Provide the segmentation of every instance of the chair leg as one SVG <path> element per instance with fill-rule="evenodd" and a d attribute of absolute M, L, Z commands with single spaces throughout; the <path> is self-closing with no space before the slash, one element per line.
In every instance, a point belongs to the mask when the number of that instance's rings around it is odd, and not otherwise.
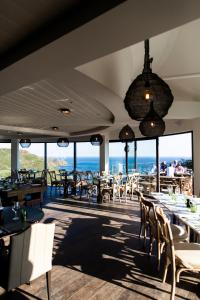
<path fill-rule="evenodd" d="M 170 263 L 168 258 L 166 258 L 164 269 L 163 277 L 162 282 L 165 283 L 168 269 Z"/>
<path fill-rule="evenodd" d="M 140 239 L 142 235 L 143 225 L 142 220 L 140 223 L 139 237 Z"/>
<path fill-rule="evenodd" d="M 157 267 L 158 271 L 160 271 L 160 267 L 161 253 L 161 245 L 159 241 L 157 241 L 157 248 L 158 262 L 156 263 L 158 263 Z"/>
<path fill-rule="evenodd" d="M 176 281 L 176 272 L 175 263 L 172 262 L 172 282 L 171 291 L 171 295 L 170 300 L 174 300 L 175 296 Z"/>
<path fill-rule="evenodd" d="M 51 271 L 47 272 L 46 273 L 46 278 L 47 290 L 48 300 L 51 300 Z"/>

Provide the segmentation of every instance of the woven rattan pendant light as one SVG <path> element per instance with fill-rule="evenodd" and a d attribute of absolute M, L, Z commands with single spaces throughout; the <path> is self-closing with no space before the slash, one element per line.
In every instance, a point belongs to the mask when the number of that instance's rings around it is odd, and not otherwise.
<path fill-rule="evenodd" d="M 103 137 L 99 134 L 94 134 L 96 135 L 92 135 L 90 139 L 90 143 L 94 146 L 98 146 L 102 144 L 103 142 Z"/>
<path fill-rule="evenodd" d="M 133 81 L 128 90 L 125 97 L 124 101 L 125 107 L 129 115 L 132 119 L 140 121 L 146 116 L 150 109 L 150 104 L 152 100 L 154 104 L 154 109 L 157 114 L 162 118 L 167 114 L 169 109 L 172 104 L 173 100 L 173 96 L 169 87 L 156 73 L 152 73 L 151 64 L 153 59 L 149 57 L 149 40 L 145 40 L 145 52 L 144 65 L 143 72 Z"/>
<path fill-rule="evenodd" d="M 59 138 L 57 141 L 57 145 L 60 147 L 68 147 L 69 143 L 69 140 L 66 138 Z"/>
<path fill-rule="evenodd" d="M 121 142 L 132 142 L 134 140 L 135 136 L 134 132 L 133 131 L 129 125 L 125 125 L 127 126 L 124 126 L 121 130 L 119 134 L 119 138 Z"/>
<path fill-rule="evenodd" d="M 165 130 L 165 123 L 159 115 L 155 112 L 153 102 L 151 102 L 150 105 L 150 110 L 146 116 L 141 122 L 139 126 L 139 128 L 142 134 L 143 135 L 147 137 L 154 137 L 163 135 L 163 134 Z"/>

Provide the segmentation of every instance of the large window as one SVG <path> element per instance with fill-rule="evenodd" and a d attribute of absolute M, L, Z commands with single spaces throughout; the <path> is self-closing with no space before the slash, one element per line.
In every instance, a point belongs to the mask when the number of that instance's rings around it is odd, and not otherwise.
<path fill-rule="evenodd" d="M 4 177 L 10 176 L 11 172 L 11 143 L 0 143 L 0 177 L 2 178 L 6 178 Z"/>
<path fill-rule="evenodd" d="M 190 131 L 189 133 L 185 133 L 173 135 L 171 135 L 159 137 L 159 146 L 160 164 L 164 163 L 168 166 L 170 165 L 181 164 L 185 169 L 186 172 L 188 170 L 190 173 L 192 170 L 192 134 Z"/>
<path fill-rule="evenodd" d="M 137 169 L 140 173 L 144 174 L 155 173 L 156 169 L 156 141 L 155 139 L 152 139 L 148 140 L 143 140 L 137 141 L 137 157 L 136 159 Z"/>
<path fill-rule="evenodd" d="M 124 149 L 125 147 L 125 143 L 119 142 L 110 142 L 109 145 L 109 166 L 110 174 L 115 175 L 121 173 L 125 174 L 126 172 L 126 168 L 125 153 Z"/>
<path fill-rule="evenodd" d="M 31 143 L 31 145 L 29 148 L 25 149 L 20 146 L 19 147 L 19 163 L 20 169 L 35 170 L 43 170 L 44 168 L 44 143 Z"/>
<path fill-rule="evenodd" d="M 72 171 L 74 168 L 74 160 L 73 156 L 74 150 L 74 144 L 72 143 L 70 143 L 68 147 L 58 147 L 57 143 L 47 143 L 47 168 L 50 170 L 59 170 L 63 169 L 68 171 Z"/>
<path fill-rule="evenodd" d="M 86 171 L 99 172 L 100 168 L 100 151 L 99 146 L 94 146 L 89 142 L 80 142 L 76 144 L 77 150 L 77 163 L 76 167 L 77 171 Z"/>

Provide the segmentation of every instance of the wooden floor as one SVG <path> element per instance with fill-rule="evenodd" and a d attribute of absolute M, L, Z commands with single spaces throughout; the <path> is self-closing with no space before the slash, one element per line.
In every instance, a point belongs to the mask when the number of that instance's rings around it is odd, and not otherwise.
<path fill-rule="evenodd" d="M 55 220 L 56 224 L 55 244 L 54 251 L 52 277 L 52 299 L 57 300 L 63 299 L 78 300 L 108 300 L 169 299 L 170 292 L 169 278 L 168 283 L 164 284 L 161 281 L 161 275 L 156 270 L 156 262 L 155 257 L 149 258 L 142 249 L 142 242 L 138 240 L 139 218 L 139 210 L 137 201 L 133 201 L 126 204 L 109 204 L 107 203 L 100 205 L 83 201 L 64 199 L 55 196 L 44 208 L 46 222 L 47 221 Z M 45 275 L 32 282 L 30 286 L 24 285 L 18 290 L 13 293 L 13 299 L 47 299 L 45 279 Z M 192 300 L 199 299 L 198 278 L 182 276 L 181 282 L 177 285 L 176 292 L 176 299 L 188 299 Z M 4 292 L 1 288 L 0 293 L 0 299 L 4 299 Z"/>

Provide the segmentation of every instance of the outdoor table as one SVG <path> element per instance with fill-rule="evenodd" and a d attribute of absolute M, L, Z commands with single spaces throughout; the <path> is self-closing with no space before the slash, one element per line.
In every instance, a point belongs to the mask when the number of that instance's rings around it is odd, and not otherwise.
<path fill-rule="evenodd" d="M 172 194 L 172 196 L 167 195 L 169 194 L 157 193 L 152 193 L 151 195 L 163 206 L 170 212 L 174 215 L 176 219 L 177 219 L 186 226 L 189 235 L 191 229 L 196 234 L 198 241 L 200 238 L 200 198 L 194 198 L 191 196 L 186 196 L 182 194 Z M 187 198 L 188 198 L 195 204 L 197 208 L 197 212 L 191 212 L 190 208 L 186 207 L 185 200 Z"/>
<path fill-rule="evenodd" d="M 44 212 L 40 208 L 30 207 L 23 207 L 23 208 L 26 212 L 26 221 L 23 221 L 19 215 L 19 220 L 13 220 L 14 214 L 12 207 L 4 207 L 1 211 L 1 217 L 0 234 L 0 238 L 11 234 L 18 233 L 24 230 L 29 227 L 33 223 L 39 222 L 44 216 Z M 20 214 L 20 209 L 18 213 L 19 214 Z"/>

